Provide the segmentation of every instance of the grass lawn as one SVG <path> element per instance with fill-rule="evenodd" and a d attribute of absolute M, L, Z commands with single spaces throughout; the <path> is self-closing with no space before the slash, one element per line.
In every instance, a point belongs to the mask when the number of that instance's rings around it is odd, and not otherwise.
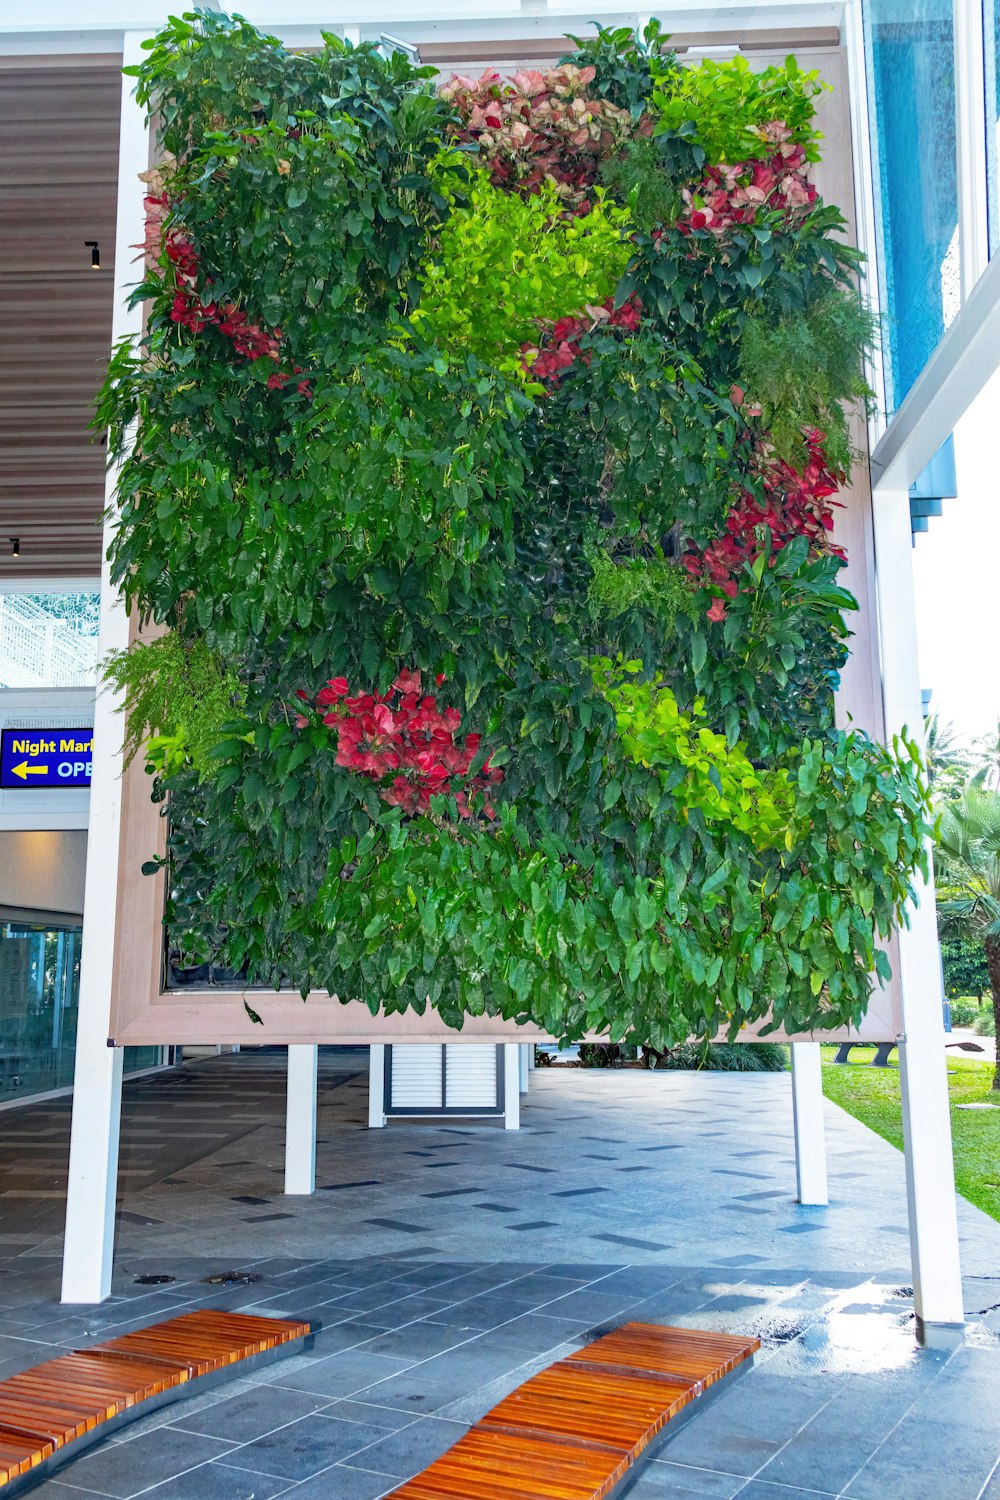
<path fill-rule="evenodd" d="M 962 1196 L 1000 1221 L 1000 1110 L 956 1110 L 956 1104 L 987 1102 L 1000 1104 L 1000 1095 L 991 1091 L 993 1063 L 948 1055 L 948 1064 L 956 1185 Z M 823 1085 L 826 1096 L 902 1151 L 903 1146 L 899 1078 L 894 1056 L 890 1068 L 875 1068 L 867 1065 L 875 1048 L 853 1048 L 849 1065 L 834 1065 L 835 1046 L 823 1046 Z"/>

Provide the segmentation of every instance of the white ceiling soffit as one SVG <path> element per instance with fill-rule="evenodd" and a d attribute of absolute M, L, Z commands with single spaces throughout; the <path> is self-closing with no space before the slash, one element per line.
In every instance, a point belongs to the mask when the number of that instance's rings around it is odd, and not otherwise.
<path fill-rule="evenodd" d="M 606 22 L 639 24 L 651 14 L 622 0 L 604 0 L 600 5 L 581 5 L 579 0 L 527 0 L 507 4 L 493 0 L 466 0 L 450 4 L 445 0 L 384 0 L 376 7 L 356 1 L 338 4 L 327 0 L 273 0 L 236 4 L 230 6 L 258 27 L 279 34 L 289 45 L 308 46 L 318 43 L 320 30 L 352 30 L 375 38 L 388 26 L 403 40 L 445 41 L 562 36 L 568 30 L 587 31 L 596 14 Z M 82 17 L 77 0 L 39 0 L 28 9 L 13 6 L 5 19 L 0 8 L 0 53 L 10 57 L 41 52 L 52 46 L 63 52 L 114 51 L 123 30 L 157 30 L 177 7 L 171 0 L 94 0 Z M 733 0 L 724 6 L 696 0 L 677 0 L 671 5 L 655 12 L 668 32 L 710 34 L 768 30 L 783 34 L 820 28 L 840 30 L 846 0 Z"/>

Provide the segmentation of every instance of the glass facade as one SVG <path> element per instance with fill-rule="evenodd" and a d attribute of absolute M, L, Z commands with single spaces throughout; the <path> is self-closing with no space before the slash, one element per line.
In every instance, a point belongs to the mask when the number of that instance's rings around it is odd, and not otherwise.
<path fill-rule="evenodd" d="M 94 685 L 97 673 L 99 592 L 89 591 L 69 593 L 0 593 L 0 687 L 23 688 L 41 688 Z"/>
<path fill-rule="evenodd" d="M 79 992 L 81 929 L 79 925 L 55 925 L 0 919 L 0 1103 L 72 1086 Z M 125 1049 L 125 1068 L 127 1072 L 157 1065 L 160 1059 L 159 1047 Z"/>
<path fill-rule="evenodd" d="M 1000 0 L 983 0 L 984 46 L 985 75 L 984 80 L 987 171 L 988 175 L 988 220 L 989 254 L 992 259 L 1000 247 L 1000 129 Z"/>
<path fill-rule="evenodd" d="M 865 38 L 872 138 L 872 164 L 879 250 L 887 413 L 897 409 L 960 307 L 960 285 L 953 13 L 951 0 L 864 0 Z"/>

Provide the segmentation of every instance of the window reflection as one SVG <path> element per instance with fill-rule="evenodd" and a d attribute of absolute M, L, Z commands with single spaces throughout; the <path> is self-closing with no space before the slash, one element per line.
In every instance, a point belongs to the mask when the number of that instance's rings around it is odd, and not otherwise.
<path fill-rule="evenodd" d="M 72 1086 L 79 996 L 81 932 L 80 925 L 47 925 L 14 920 L 0 921 L 0 1103 Z M 160 1057 L 159 1047 L 126 1048 L 125 1065 L 127 1072 L 156 1065 Z"/>
<path fill-rule="evenodd" d="M 885 315 L 884 335 L 887 411 L 895 411 L 922 370 L 959 306 L 959 260 L 953 14 L 951 0 L 865 0 L 864 9 L 872 136 L 872 165 L 880 259 L 881 302 Z"/>

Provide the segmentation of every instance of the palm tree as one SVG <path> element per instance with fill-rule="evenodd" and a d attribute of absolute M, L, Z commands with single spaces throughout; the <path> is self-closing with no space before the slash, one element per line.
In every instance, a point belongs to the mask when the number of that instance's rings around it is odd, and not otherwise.
<path fill-rule="evenodd" d="M 1000 793 L 972 781 L 957 802 L 945 804 L 941 812 L 939 835 L 938 887 L 941 898 L 939 908 L 944 924 L 974 937 L 983 944 L 998 1034 L 1000 1030 Z M 995 1069 L 992 1088 L 1000 1092 L 1000 1062 Z"/>
<path fill-rule="evenodd" d="M 967 748 L 958 741 L 953 723 L 942 723 L 939 712 L 936 710 L 925 719 L 925 765 L 927 772 L 929 789 L 936 801 L 958 799 L 973 770 L 973 760 Z M 986 752 L 980 750 L 980 759 Z"/>
<path fill-rule="evenodd" d="M 1000 788 L 1000 721 L 995 729 L 980 737 L 974 743 L 975 758 L 979 764 L 975 779 L 982 784 L 995 790 Z"/>

